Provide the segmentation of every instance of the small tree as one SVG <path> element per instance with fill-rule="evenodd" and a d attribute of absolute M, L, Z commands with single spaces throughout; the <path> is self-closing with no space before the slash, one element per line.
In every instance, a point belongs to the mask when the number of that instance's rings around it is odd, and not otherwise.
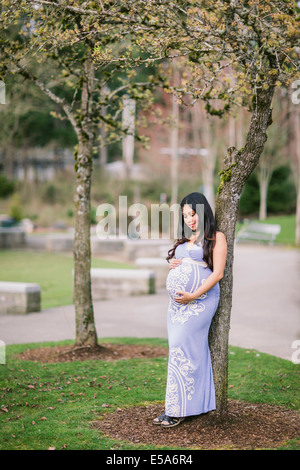
<path fill-rule="evenodd" d="M 90 238 L 90 197 L 93 162 L 93 148 L 96 136 L 100 135 L 99 129 L 104 125 L 111 139 L 117 139 L 121 132 L 127 133 L 127 129 L 122 129 L 119 117 L 122 110 L 122 94 L 126 93 L 137 101 L 143 99 L 151 83 L 138 83 L 135 78 L 134 66 L 140 63 L 140 59 L 135 58 L 134 44 L 122 22 L 121 8 L 113 16 L 110 2 L 105 2 L 105 8 L 100 8 L 96 12 L 80 9 L 81 1 L 74 1 L 71 8 L 64 2 L 46 1 L 3 0 L 1 4 L 0 32 L 0 75 L 3 80 L 9 74 L 19 74 L 36 85 L 61 111 L 57 114 L 63 119 L 68 119 L 74 130 L 78 141 L 74 155 L 74 165 L 76 173 L 76 189 L 74 197 L 75 212 L 74 261 L 74 297 L 76 316 L 76 344 L 97 346 L 97 336 L 95 325 L 91 292 L 90 263 L 91 259 Z M 83 2 L 86 8 L 94 2 Z M 129 72 L 127 67 L 128 64 L 132 65 Z M 103 113 L 104 108 L 108 108 L 107 113 Z"/>

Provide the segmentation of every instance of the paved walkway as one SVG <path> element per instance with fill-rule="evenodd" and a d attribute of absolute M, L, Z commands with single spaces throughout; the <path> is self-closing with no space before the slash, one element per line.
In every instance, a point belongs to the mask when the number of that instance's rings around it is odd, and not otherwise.
<path fill-rule="evenodd" d="M 231 345 L 254 349 L 290 360 L 294 351 L 292 345 L 295 340 L 300 340 L 300 292 L 299 288 L 300 260 L 300 251 L 268 246 L 253 246 L 238 244 L 235 250 L 233 303 L 229 341 Z M 154 295 L 117 298 L 113 300 L 98 301 L 94 303 L 95 320 L 98 337 L 167 337 L 166 324 L 166 315 L 168 304 L 168 296 L 164 289 Z M 6 315 L 0 317 L 0 339 L 7 344 L 12 344 L 70 339 L 75 338 L 75 314 L 73 305 L 70 305 L 21 316 Z"/>

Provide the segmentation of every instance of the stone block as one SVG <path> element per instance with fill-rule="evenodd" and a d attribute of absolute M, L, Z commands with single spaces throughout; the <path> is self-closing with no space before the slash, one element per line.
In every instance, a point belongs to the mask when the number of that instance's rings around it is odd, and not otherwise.
<path fill-rule="evenodd" d="M 93 300 L 110 299 L 122 296 L 146 295 L 155 293 L 155 274 L 153 270 L 137 269 L 119 269 L 91 268 L 91 274 L 92 292 Z"/>
<path fill-rule="evenodd" d="M 27 314 L 33 312 L 37 312 L 41 310 L 40 304 L 41 296 L 41 292 L 40 285 L 33 283 L 11 282 L 0 282 L 0 314 Z"/>

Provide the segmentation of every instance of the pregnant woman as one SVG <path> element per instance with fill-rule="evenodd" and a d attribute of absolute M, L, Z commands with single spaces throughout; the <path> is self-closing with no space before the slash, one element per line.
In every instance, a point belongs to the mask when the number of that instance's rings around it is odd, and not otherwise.
<path fill-rule="evenodd" d="M 182 213 L 179 219 L 179 237 L 174 246 L 168 253 L 170 268 L 166 284 L 170 299 L 168 314 L 168 329 L 169 351 L 168 373 L 165 402 L 165 412 L 160 416 L 154 419 L 152 423 L 167 428 L 176 426 L 188 416 L 197 415 L 216 409 L 215 391 L 208 340 L 208 335 L 211 322 L 217 308 L 220 294 L 219 281 L 223 276 L 226 261 L 227 249 L 227 243 L 224 234 L 217 231 L 213 214 L 211 208 L 204 195 L 200 193 L 191 193 L 183 199 L 180 205 Z"/>

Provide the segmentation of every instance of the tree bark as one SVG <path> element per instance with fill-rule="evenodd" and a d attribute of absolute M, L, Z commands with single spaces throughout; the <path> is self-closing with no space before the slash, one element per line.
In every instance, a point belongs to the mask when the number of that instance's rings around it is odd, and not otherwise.
<path fill-rule="evenodd" d="M 216 219 L 218 230 L 222 231 L 226 236 L 228 247 L 227 261 L 223 279 L 220 282 L 220 300 L 218 308 L 211 325 L 209 337 L 215 383 L 217 404 L 216 411 L 221 415 L 227 414 L 228 408 L 227 404 L 228 386 L 228 345 L 232 299 L 235 226 L 237 218 L 239 201 L 245 182 L 257 165 L 267 138 L 266 131 L 271 122 L 271 104 L 274 92 L 277 74 L 273 72 L 265 77 L 268 86 L 257 91 L 255 105 L 251 117 L 245 147 L 237 151 L 234 147 L 230 147 L 224 161 L 224 169 L 220 174 L 220 183 L 216 199 Z"/>
<path fill-rule="evenodd" d="M 220 299 L 218 308 L 211 325 L 209 336 L 214 378 L 215 383 L 217 412 L 221 415 L 227 414 L 228 408 L 227 404 L 228 384 L 228 344 L 230 325 L 230 319 L 232 304 L 233 272 L 234 246 L 234 236 L 238 206 L 238 198 L 233 199 L 230 185 L 227 181 L 221 189 L 219 188 L 216 199 L 216 208 L 215 215 L 218 229 L 225 234 L 227 242 L 228 248 L 226 267 L 223 278 L 220 282 Z"/>
<path fill-rule="evenodd" d="M 90 191 L 92 168 L 92 147 L 91 142 L 83 137 L 78 146 L 77 165 L 77 182 L 76 193 L 74 198 L 75 206 L 75 224 L 74 247 L 74 299 L 76 315 L 76 345 L 88 345 L 95 346 L 97 343 L 97 336 L 95 328 L 91 289 L 91 276 L 90 272 L 91 264 L 90 235 Z"/>
<path fill-rule="evenodd" d="M 91 287 L 91 260 L 90 237 L 90 200 L 92 171 L 93 131 L 93 126 L 91 122 L 91 97 L 93 82 L 93 66 L 91 61 L 87 60 L 85 68 L 85 75 L 82 88 L 81 105 L 81 117 L 82 121 L 81 128 L 78 134 L 78 150 L 75 161 L 76 177 L 77 177 L 76 192 L 74 197 L 75 209 L 74 263 L 74 299 L 76 315 L 76 345 L 92 346 L 94 347 L 98 344 L 94 320 Z"/>

